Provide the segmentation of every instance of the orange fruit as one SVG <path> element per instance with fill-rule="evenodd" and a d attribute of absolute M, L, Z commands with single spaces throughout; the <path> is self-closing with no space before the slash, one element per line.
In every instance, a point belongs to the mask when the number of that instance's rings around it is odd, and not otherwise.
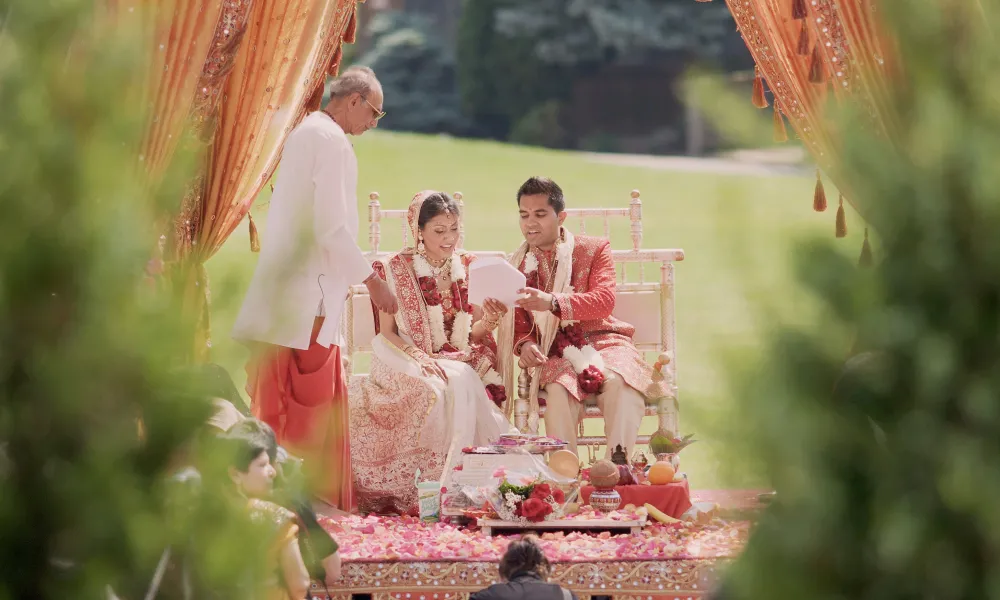
<path fill-rule="evenodd" d="M 655 485 L 664 485 L 672 482 L 675 475 L 675 471 L 672 465 L 666 461 L 659 461 L 650 467 L 647 477 L 650 482 Z"/>

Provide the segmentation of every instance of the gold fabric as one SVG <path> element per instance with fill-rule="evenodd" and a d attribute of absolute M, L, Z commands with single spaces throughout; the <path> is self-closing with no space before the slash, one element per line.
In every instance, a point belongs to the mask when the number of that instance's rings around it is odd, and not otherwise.
<path fill-rule="evenodd" d="M 804 0 L 805 18 L 797 19 L 793 14 L 794 0 L 726 0 L 744 40 L 772 94 L 775 107 L 784 114 L 809 151 L 863 217 L 865 208 L 854 204 L 849 185 L 836 171 L 838 141 L 834 129 L 824 114 L 828 102 L 835 101 L 856 103 L 861 112 L 869 117 L 871 127 L 885 135 L 892 133 L 892 116 L 885 102 L 887 82 L 892 73 L 891 49 L 879 26 L 874 0 Z M 800 38 L 807 38 L 800 49 Z"/>
<path fill-rule="evenodd" d="M 340 62 L 342 42 L 354 40 L 356 0 L 174 0 L 170 2 L 108 0 L 109 9 L 124 23 L 152 32 L 153 47 L 150 57 L 150 78 L 143 92 L 150 110 L 147 134 L 139 157 L 153 181 L 166 169 L 190 124 L 205 155 L 166 233 L 171 282 L 182 292 L 185 314 L 196 323 L 195 358 L 206 358 L 210 346 L 208 323 L 208 283 L 204 265 L 247 215 L 253 201 L 276 169 L 285 137 L 308 111 L 318 108 L 327 74 L 336 74 Z"/>

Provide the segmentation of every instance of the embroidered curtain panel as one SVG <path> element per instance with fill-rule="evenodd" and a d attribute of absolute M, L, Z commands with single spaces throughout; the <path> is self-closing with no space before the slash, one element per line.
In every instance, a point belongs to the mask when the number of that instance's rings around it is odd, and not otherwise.
<path fill-rule="evenodd" d="M 356 0 L 176 0 L 169 2 L 115 0 L 108 3 L 123 22 L 141 26 L 154 33 L 149 75 L 145 95 L 150 111 L 146 140 L 138 155 L 154 182 L 166 169 L 187 129 L 191 125 L 204 156 L 165 234 L 169 282 L 182 294 L 184 311 L 197 325 L 194 356 L 206 360 L 210 346 L 208 311 L 208 283 L 204 265 L 248 214 L 253 201 L 275 171 L 286 136 L 307 112 L 319 108 L 327 73 L 335 76 L 340 64 L 342 42 L 353 43 L 356 27 Z M 251 246 L 256 246 L 256 231 L 250 218 Z"/>
<path fill-rule="evenodd" d="M 876 0 L 725 0 L 757 65 L 753 102 L 760 108 L 768 106 L 763 84 L 770 90 L 775 114 L 776 134 L 780 139 L 784 116 L 817 162 L 864 219 L 865 210 L 850 198 L 850 183 L 836 172 L 838 141 L 830 122 L 825 119 L 824 110 L 831 101 L 854 103 L 869 121 L 870 126 L 884 135 L 891 135 L 893 117 L 886 104 L 886 86 L 893 69 L 891 44 L 879 29 Z M 826 202 L 818 172 L 816 210 L 824 210 Z M 842 209 L 838 215 L 838 235 L 845 234 Z"/>

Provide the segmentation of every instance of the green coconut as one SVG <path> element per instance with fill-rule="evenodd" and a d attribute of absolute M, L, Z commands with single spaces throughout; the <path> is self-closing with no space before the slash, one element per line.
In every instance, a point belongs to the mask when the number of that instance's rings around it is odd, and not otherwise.
<path fill-rule="evenodd" d="M 674 435 L 668 431 L 663 429 L 659 429 L 650 437 L 649 444 L 650 450 L 654 455 L 659 454 L 669 453 L 673 452 L 673 439 Z"/>

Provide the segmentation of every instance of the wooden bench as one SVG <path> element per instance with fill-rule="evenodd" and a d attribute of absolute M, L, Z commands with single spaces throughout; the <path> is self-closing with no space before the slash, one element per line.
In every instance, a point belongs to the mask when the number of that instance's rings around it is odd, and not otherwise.
<path fill-rule="evenodd" d="M 672 432 L 678 432 L 677 378 L 674 279 L 674 264 L 685 259 L 682 249 L 643 249 L 642 204 L 639 191 L 633 190 L 627 208 L 568 208 L 565 226 L 572 227 L 575 222 L 578 233 L 585 234 L 587 219 L 602 219 L 604 237 L 611 238 L 611 219 L 628 219 L 631 250 L 612 249 L 619 276 L 614 316 L 636 327 L 634 342 L 639 351 L 656 356 L 657 367 L 667 379 L 669 392 L 666 397 L 647 405 L 646 415 L 658 417 L 658 426 Z M 364 286 L 354 286 L 350 293 L 344 319 L 346 345 L 345 358 L 350 379 L 365 376 L 354 372 L 356 354 L 371 353 L 371 342 L 375 335 L 375 321 L 367 291 Z M 381 249 L 382 224 L 399 220 L 404 247 L 408 244 L 407 209 L 382 209 L 378 193 L 371 193 L 368 209 L 370 261 L 383 263 L 394 254 Z M 531 387 L 530 371 L 521 369 L 514 401 L 514 424 L 522 431 L 536 433 L 545 409 L 541 407 L 538 414 L 531 414 L 528 395 Z M 578 445 L 594 447 L 606 444 L 605 436 L 584 436 L 582 423 Z M 604 418 L 592 397 L 585 408 L 585 418 Z M 510 257 L 507 252 L 473 250 L 478 257 Z M 644 265 L 655 264 L 658 268 L 658 277 L 647 280 Z M 453 196 L 464 209 L 463 194 L 456 192 Z M 464 248 L 464 228 L 460 233 L 458 248 Z M 647 443 L 650 435 L 642 435 L 638 443 Z"/>

